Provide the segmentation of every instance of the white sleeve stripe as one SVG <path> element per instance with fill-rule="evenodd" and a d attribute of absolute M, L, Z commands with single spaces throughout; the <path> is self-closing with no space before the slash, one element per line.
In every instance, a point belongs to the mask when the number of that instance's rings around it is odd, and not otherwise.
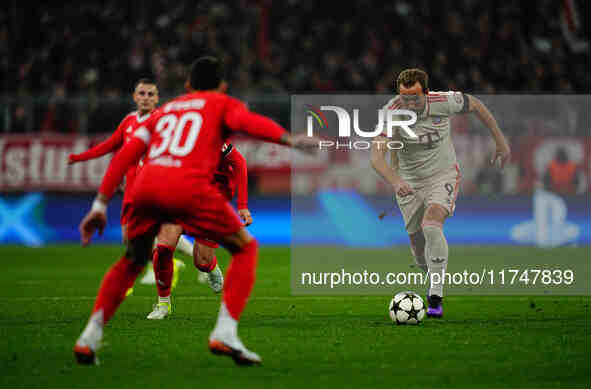
<path fill-rule="evenodd" d="M 147 146 L 149 144 L 151 139 L 151 135 L 149 131 L 148 131 L 146 127 L 140 127 L 139 129 L 135 131 L 134 136 L 138 138 L 144 142 Z"/>

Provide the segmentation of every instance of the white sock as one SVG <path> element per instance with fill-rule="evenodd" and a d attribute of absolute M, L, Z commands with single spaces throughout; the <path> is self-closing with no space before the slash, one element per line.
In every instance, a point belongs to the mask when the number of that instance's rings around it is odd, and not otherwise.
<path fill-rule="evenodd" d="M 443 291 L 444 279 L 448 261 L 448 245 L 441 227 L 432 225 L 427 225 L 423 226 L 426 243 L 425 255 L 426 253 L 427 265 L 429 270 L 431 283 L 429 291 L 429 295 L 435 295 L 443 297 Z"/>
<path fill-rule="evenodd" d="M 158 298 L 158 302 L 161 303 L 165 303 L 169 304 L 171 303 L 171 299 L 170 295 L 166 297 L 163 297 L 159 296 Z"/>
<path fill-rule="evenodd" d="M 181 235 L 178 241 L 176 249 L 185 254 L 192 257 L 193 255 L 193 244 L 183 235 Z"/>
<path fill-rule="evenodd" d="M 80 336 L 77 342 L 78 344 L 87 345 L 93 350 L 97 349 L 102 338 L 103 334 L 104 320 L 103 315 L 103 311 L 102 309 L 92 314 L 84 330 Z"/>
<path fill-rule="evenodd" d="M 238 321 L 231 317 L 224 302 L 222 302 L 221 305 L 216 324 L 210 338 L 214 338 L 223 337 L 224 339 L 237 337 L 237 329 Z"/>

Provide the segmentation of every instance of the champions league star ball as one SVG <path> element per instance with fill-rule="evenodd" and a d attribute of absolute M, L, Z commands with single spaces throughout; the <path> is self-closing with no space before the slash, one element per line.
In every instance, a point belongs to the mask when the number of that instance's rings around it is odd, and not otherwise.
<path fill-rule="evenodd" d="M 421 297 L 417 294 L 411 291 L 404 291 L 406 292 L 401 292 L 395 295 L 392 299 L 389 306 L 389 314 L 391 319 L 397 324 L 419 324 L 425 316 L 425 306 Z"/>

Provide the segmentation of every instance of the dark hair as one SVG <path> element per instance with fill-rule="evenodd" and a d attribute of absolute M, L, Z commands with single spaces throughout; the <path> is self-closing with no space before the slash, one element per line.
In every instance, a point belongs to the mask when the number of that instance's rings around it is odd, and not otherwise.
<path fill-rule="evenodd" d="M 396 88 L 398 92 L 401 84 L 405 87 L 412 87 L 418 81 L 422 89 L 425 94 L 428 89 L 428 76 L 426 72 L 420 69 L 416 68 L 411 69 L 407 69 L 401 72 L 397 79 Z"/>
<path fill-rule="evenodd" d="M 565 149 L 561 147 L 560 147 L 556 149 L 555 159 L 558 161 L 562 163 L 565 163 L 569 161 L 568 155 Z"/>
<path fill-rule="evenodd" d="M 156 86 L 157 88 L 157 84 L 155 80 L 151 78 L 141 78 L 135 83 L 134 90 L 140 84 L 151 84 Z"/>
<path fill-rule="evenodd" d="M 210 56 L 203 56 L 195 60 L 191 65 L 189 77 L 191 88 L 195 90 L 207 90 L 216 89 L 220 84 L 223 79 L 223 67 L 221 62 L 217 58 Z"/>

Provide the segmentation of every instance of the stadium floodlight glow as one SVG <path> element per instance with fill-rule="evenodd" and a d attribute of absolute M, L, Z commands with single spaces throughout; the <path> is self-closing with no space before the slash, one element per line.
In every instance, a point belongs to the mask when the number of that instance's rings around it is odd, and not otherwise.
<path fill-rule="evenodd" d="M 9 204 L 0 199 L 0 241 L 11 231 L 15 232 L 24 244 L 31 246 L 39 246 L 44 243 L 42 238 L 36 233 L 31 225 L 26 219 L 34 209 L 36 205 L 40 203 L 43 197 L 40 193 L 33 193 L 23 196 L 19 203 Z"/>

